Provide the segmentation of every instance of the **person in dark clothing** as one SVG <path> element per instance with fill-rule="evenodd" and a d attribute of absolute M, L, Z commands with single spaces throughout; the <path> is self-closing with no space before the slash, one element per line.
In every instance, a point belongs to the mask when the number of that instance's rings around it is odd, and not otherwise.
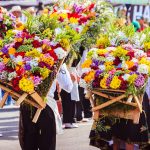
<path fill-rule="evenodd" d="M 20 108 L 20 116 L 19 135 L 19 139 L 22 150 L 55 150 L 56 144 L 56 127 L 54 114 L 51 108 L 47 105 L 45 109 L 43 109 L 37 122 L 38 123 L 33 123 L 32 120 L 34 115 L 36 111 L 36 108 L 30 106 L 25 104 L 22 104 Z"/>

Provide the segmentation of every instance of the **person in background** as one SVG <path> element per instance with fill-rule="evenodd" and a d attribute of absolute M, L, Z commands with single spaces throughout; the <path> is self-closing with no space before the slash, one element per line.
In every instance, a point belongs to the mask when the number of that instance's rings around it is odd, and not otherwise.
<path fill-rule="evenodd" d="M 132 23 L 134 27 L 135 31 L 136 32 L 140 32 L 140 27 L 141 29 L 140 23 L 137 21 L 133 21 Z"/>
<path fill-rule="evenodd" d="M 9 11 L 16 17 L 17 21 L 22 21 L 22 17 L 21 19 L 22 15 L 22 10 L 20 6 L 13 6 L 11 10 Z"/>

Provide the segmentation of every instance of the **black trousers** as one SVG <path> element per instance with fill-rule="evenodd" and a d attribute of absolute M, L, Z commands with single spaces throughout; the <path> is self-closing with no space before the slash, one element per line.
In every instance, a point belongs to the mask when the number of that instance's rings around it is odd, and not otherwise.
<path fill-rule="evenodd" d="M 92 117 L 91 104 L 89 100 L 85 98 L 84 89 L 85 88 L 79 87 L 79 94 L 81 103 L 79 103 L 83 106 L 81 106 L 83 109 L 84 114 L 84 118 L 91 118 Z M 81 108 L 78 109 L 81 110 Z"/>
<path fill-rule="evenodd" d="M 20 121 L 19 136 L 20 143 L 22 150 L 55 150 L 56 144 L 56 127 L 54 114 L 50 107 L 48 106 L 43 110 L 42 111 L 38 120 L 37 123 L 33 123 L 32 120 L 34 115 L 36 111 L 36 109 L 30 106 L 24 105 L 23 104 L 20 108 Z"/>
<path fill-rule="evenodd" d="M 75 101 L 72 101 L 71 98 L 71 94 L 67 92 L 64 90 L 62 90 L 61 93 L 62 104 L 63 110 L 63 123 L 73 123 L 76 121 L 74 120 L 75 114 Z"/>

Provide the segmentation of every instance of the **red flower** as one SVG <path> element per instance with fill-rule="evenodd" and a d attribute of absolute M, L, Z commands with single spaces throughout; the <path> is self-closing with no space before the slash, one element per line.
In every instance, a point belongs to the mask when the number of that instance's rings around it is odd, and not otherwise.
<path fill-rule="evenodd" d="M 16 42 L 14 46 L 15 49 L 18 49 L 22 44 L 22 42 Z"/>
<path fill-rule="evenodd" d="M 37 41 L 39 40 L 34 40 L 32 43 L 34 48 L 37 48 L 41 46 L 41 42 Z"/>
<path fill-rule="evenodd" d="M 58 59 L 58 58 L 53 49 L 49 51 L 50 56 L 54 58 L 54 61 L 57 61 Z"/>
<path fill-rule="evenodd" d="M 72 18 L 70 17 L 76 18 L 80 18 L 80 16 L 82 16 L 77 13 L 68 13 L 68 18 Z"/>
<path fill-rule="evenodd" d="M 24 57 L 25 56 L 25 52 L 17 52 L 16 54 L 15 52 L 15 57 L 20 56 Z"/>
<path fill-rule="evenodd" d="M 116 57 L 114 61 L 114 65 L 118 66 L 121 62 L 120 58 L 118 57 Z"/>
<path fill-rule="evenodd" d="M 19 84 L 19 82 L 20 78 L 19 77 L 12 79 L 12 82 L 11 80 L 14 90 L 19 91 L 20 91 Z"/>
<path fill-rule="evenodd" d="M 122 90 L 126 90 L 127 89 L 127 85 L 128 85 L 127 81 L 125 81 L 121 76 L 117 77 L 120 78 L 118 79 L 122 81 L 121 82 L 120 89 Z"/>
<path fill-rule="evenodd" d="M 134 67 L 130 68 L 130 70 L 135 71 L 137 71 L 137 66 L 132 66 Z"/>
<path fill-rule="evenodd" d="M 83 23 L 87 22 L 88 18 L 86 17 L 81 17 L 79 21 L 79 24 L 83 24 Z"/>
<path fill-rule="evenodd" d="M 93 2 L 89 7 L 90 12 L 94 7 L 95 5 Z"/>
<path fill-rule="evenodd" d="M 131 51 L 127 53 L 127 56 L 131 57 L 130 58 L 131 60 L 134 56 L 134 52 L 132 51 Z"/>
<path fill-rule="evenodd" d="M 24 68 L 21 68 L 16 71 L 16 72 L 18 76 L 20 76 L 24 74 L 25 72 Z"/>

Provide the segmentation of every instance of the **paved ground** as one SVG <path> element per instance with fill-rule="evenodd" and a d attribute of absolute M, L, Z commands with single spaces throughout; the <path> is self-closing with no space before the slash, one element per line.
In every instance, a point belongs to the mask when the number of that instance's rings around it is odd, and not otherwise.
<path fill-rule="evenodd" d="M 88 123 L 85 123 L 79 124 L 79 128 L 75 129 L 70 129 L 64 130 L 64 134 L 60 135 L 57 136 L 57 146 L 56 150 L 98 150 L 97 148 L 91 147 L 89 145 L 89 141 L 88 137 L 92 122 Z M 19 144 L 18 141 L 18 119 L 19 114 L 18 110 L 10 110 L 10 111 L 6 113 L 5 111 L 0 110 L 0 132 L 4 133 L 3 134 L 3 137 L 0 137 L 0 150 L 20 150 Z"/>

